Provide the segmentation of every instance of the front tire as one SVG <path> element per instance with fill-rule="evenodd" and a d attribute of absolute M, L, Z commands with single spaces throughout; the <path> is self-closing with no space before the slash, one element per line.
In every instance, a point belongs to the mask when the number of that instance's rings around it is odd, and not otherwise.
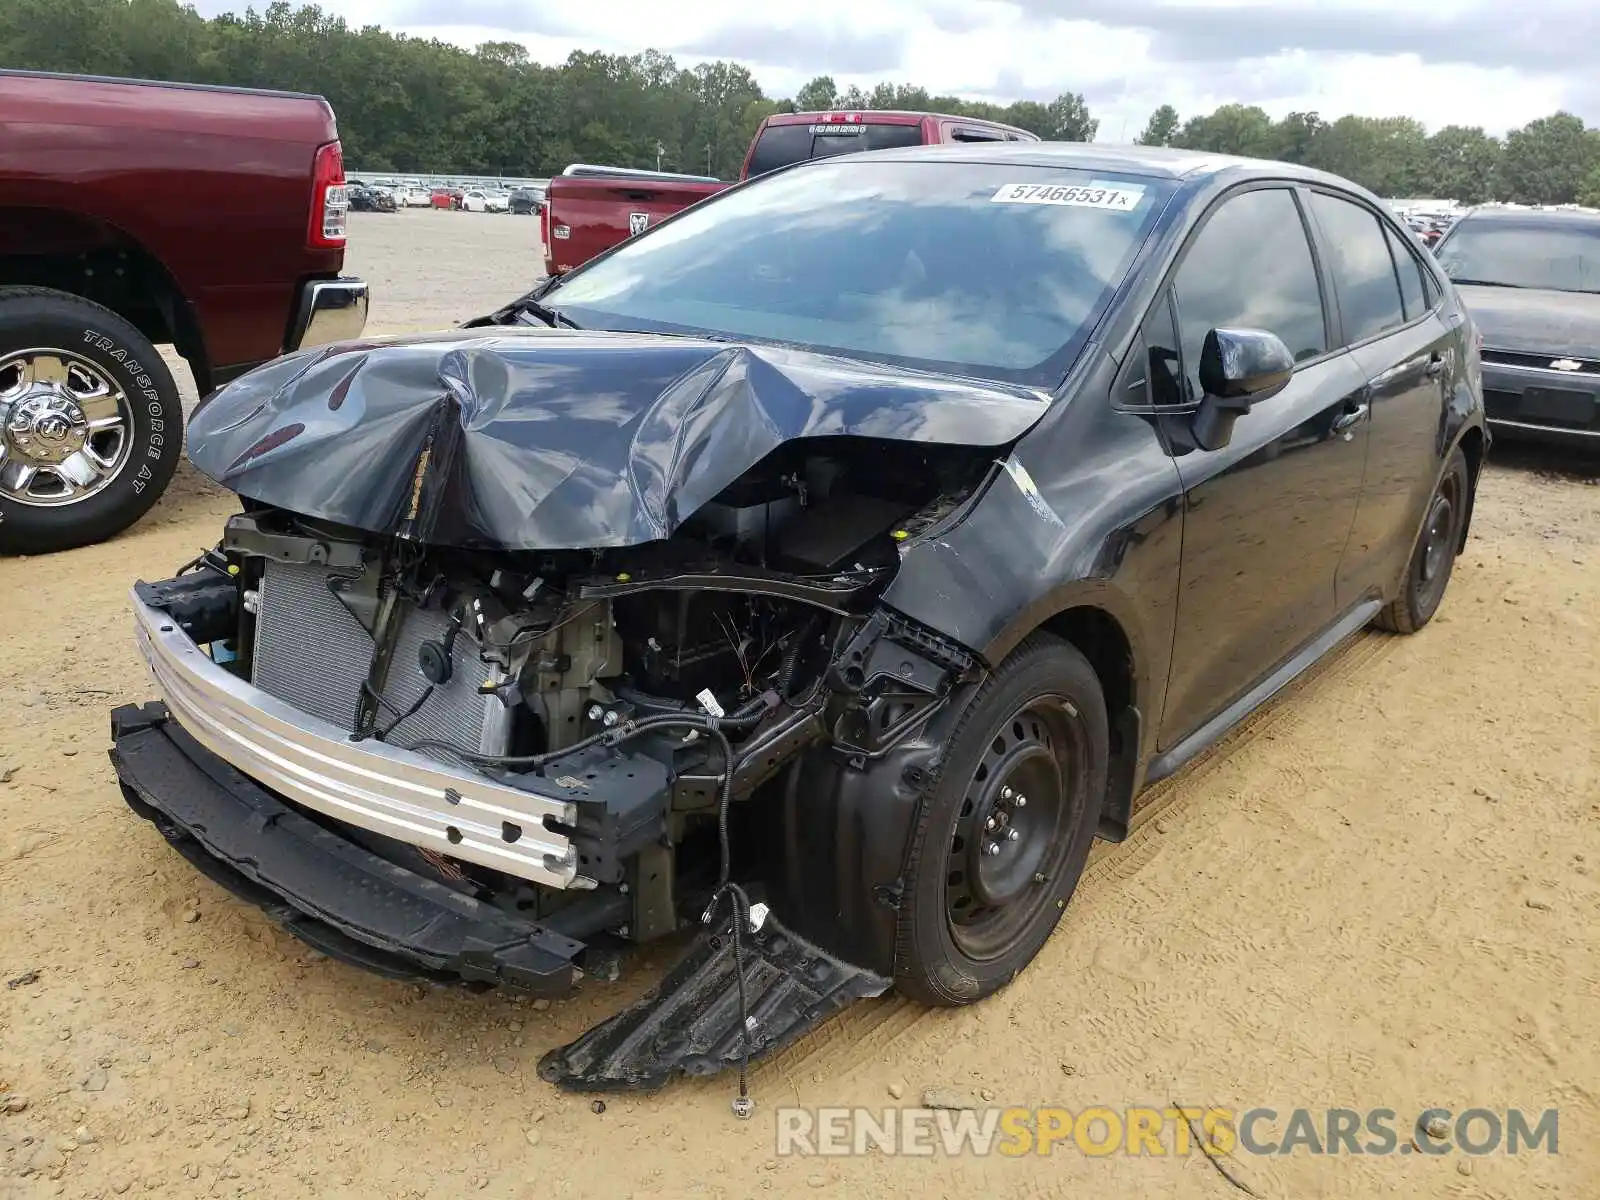
<path fill-rule="evenodd" d="M 1458 553 L 1470 498 L 1471 479 L 1465 457 L 1460 448 L 1455 448 L 1427 508 L 1423 529 L 1406 570 L 1399 593 L 1374 621 L 1377 626 L 1389 632 L 1408 634 L 1418 631 L 1431 620 L 1441 603 Z"/>
<path fill-rule="evenodd" d="M 132 525 L 154 505 L 172 478 L 181 451 L 183 415 L 176 384 L 156 348 L 127 321 L 104 307 L 70 294 L 47 288 L 0 288 L 0 553 L 49 553 L 101 541 Z"/>
<path fill-rule="evenodd" d="M 1081 876 L 1097 828 L 1107 783 L 1109 728 L 1103 692 L 1093 669 L 1079 650 L 1057 639 L 1038 633 L 1023 643 L 968 699 L 913 833 L 904 897 L 896 923 L 895 982 L 903 993 L 928 1005 L 957 1006 L 983 999 L 1008 983 L 1037 955 L 1056 925 Z"/>

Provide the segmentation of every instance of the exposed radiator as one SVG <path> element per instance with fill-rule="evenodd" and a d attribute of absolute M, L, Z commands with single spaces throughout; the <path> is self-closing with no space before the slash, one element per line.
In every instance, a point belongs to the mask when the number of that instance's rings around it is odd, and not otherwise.
<path fill-rule="evenodd" d="M 328 586 L 336 573 L 323 566 L 268 561 L 260 587 L 254 650 L 254 682 L 264 690 L 307 713 L 352 731 L 362 683 L 368 676 L 374 640 Z M 388 740 L 403 746 L 428 737 L 469 751 L 504 752 L 508 722 L 500 699 L 477 691 L 495 669 L 480 659 L 476 644 L 464 630 L 454 639 L 452 676 L 418 710 L 399 725 Z M 429 685 L 418 666 L 418 649 L 425 640 L 441 641 L 450 621 L 445 611 L 406 606 L 390 667 L 378 720 L 381 729 L 412 707 Z"/>

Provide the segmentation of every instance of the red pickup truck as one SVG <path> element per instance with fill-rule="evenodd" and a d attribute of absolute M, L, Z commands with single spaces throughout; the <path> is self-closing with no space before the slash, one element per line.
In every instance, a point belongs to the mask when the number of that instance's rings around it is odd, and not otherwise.
<path fill-rule="evenodd" d="M 560 275 L 579 266 L 598 254 L 731 184 L 710 177 L 577 165 L 550 181 L 542 223 L 546 274 Z M 740 182 L 795 163 L 845 153 L 939 143 L 1041 140 L 1026 130 L 984 120 L 937 114 L 880 110 L 775 114 L 761 121 L 745 157 Z"/>
<path fill-rule="evenodd" d="M 40 553 L 102 540 L 132 524 L 154 504 L 174 473 L 182 447 L 183 414 L 177 387 L 155 345 L 172 344 L 189 365 L 200 395 L 284 351 L 360 335 L 367 315 L 367 287 L 343 276 L 348 199 L 334 113 L 320 96 L 0 70 L 0 553 Z"/>

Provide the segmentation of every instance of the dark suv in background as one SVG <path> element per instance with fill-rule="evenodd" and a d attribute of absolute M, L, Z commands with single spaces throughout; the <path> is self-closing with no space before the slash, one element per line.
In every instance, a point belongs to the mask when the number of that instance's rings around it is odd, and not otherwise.
<path fill-rule="evenodd" d="M 1436 246 L 1436 257 L 1455 283 L 1482 336 L 1485 407 L 1491 426 L 1514 435 L 1600 447 L 1600 211 L 1489 207 L 1477 209 L 1462 218 Z"/>
<path fill-rule="evenodd" d="M 536 215 L 542 211 L 545 199 L 544 189 L 533 187 L 514 188 L 509 197 L 509 211 L 514 215 Z"/>

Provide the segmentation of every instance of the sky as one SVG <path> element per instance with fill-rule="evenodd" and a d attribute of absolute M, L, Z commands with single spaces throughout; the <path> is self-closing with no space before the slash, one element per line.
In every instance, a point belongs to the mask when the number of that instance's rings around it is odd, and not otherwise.
<path fill-rule="evenodd" d="M 685 64 L 726 57 L 749 67 L 769 96 L 788 97 L 813 76 L 831 74 L 841 88 L 889 80 L 974 99 L 1047 101 L 1062 91 L 1081 91 L 1100 122 L 1099 141 L 1131 141 L 1158 104 L 1172 103 L 1185 118 L 1229 102 L 1260 105 L 1276 118 L 1293 111 L 1420 118 L 1431 130 L 1447 124 L 1481 125 L 1496 135 L 1563 107 L 1600 126 L 1600 3 L 1595 0 L 1523 0 L 1515 6 L 1470 0 L 1244 0 L 813 0 L 783 4 L 728 0 L 597 0 L 558 4 L 543 0 L 318 0 L 347 21 L 472 46 L 488 40 L 521 42 L 537 62 L 560 63 L 574 48 L 628 54 L 654 47 Z M 193 0 L 204 15 L 244 10 L 244 0 Z"/>

